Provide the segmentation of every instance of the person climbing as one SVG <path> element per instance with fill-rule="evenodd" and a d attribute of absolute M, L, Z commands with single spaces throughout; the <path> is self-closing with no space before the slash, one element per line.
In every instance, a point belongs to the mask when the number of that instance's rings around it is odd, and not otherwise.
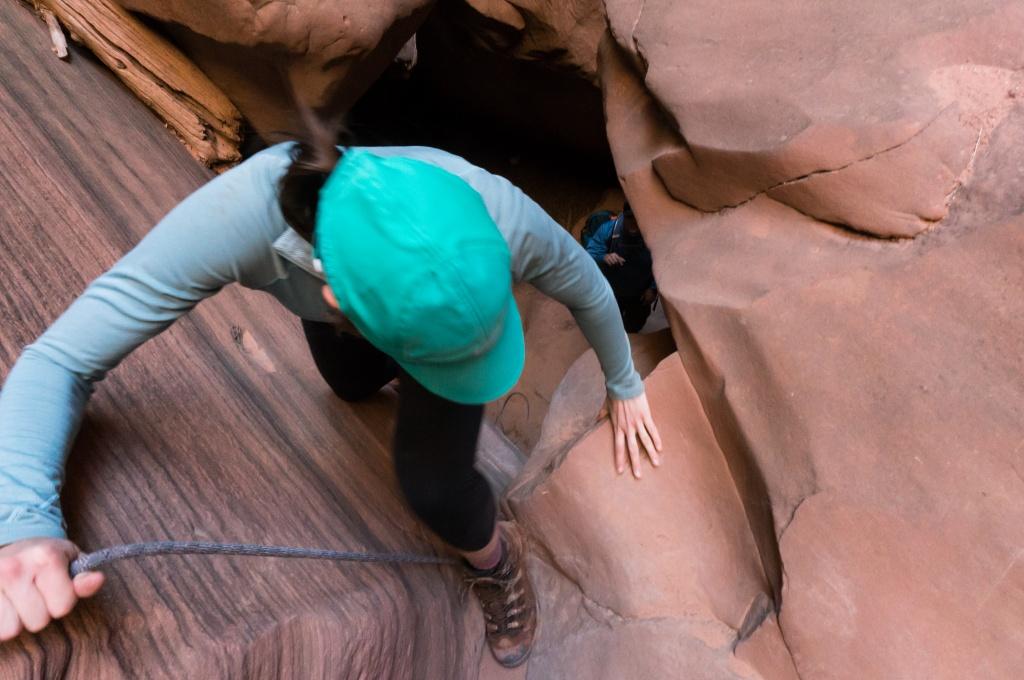
<path fill-rule="evenodd" d="M 657 288 L 653 273 L 651 254 L 645 243 L 634 214 L 627 201 L 618 216 L 604 211 L 591 216 L 584 231 L 584 242 L 587 251 L 597 263 L 610 284 L 620 311 L 626 332 L 638 333 L 645 324 L 657 299 Z M 606 213 L 609 217 L 596 224 Z"/>
<path fill-rule="evenodd" d="M 332 134 L 329 143 L 292 142 L 269 147 L 200 188 L 164 217 L 140 243 L 97 280 L 17 360 L 0 395 L 0 567 L 0 640 L 10 640 L 24 629 L 35 632 L 70 612 L 78 599 L 94 595 L 104 583 L 101 572 L 87 572 L 70 579 L 68 566 L 79 549 L 65 538 L 59 499 L 65 461 L 93 386 L 131 352 L 229 283 L 268 292 L 299 317 L 315 364 L 331 389 L 346 402 L 365 399 L 396 378 L 401 383 L 392 455 L 399 485 L 413 513 L 464 559 L 467 578 L 483 609 L 487 641 L 495 658 L 506 667 L 521 664 L 530 653 L 538 614 L 526 567 L 524 539 L 514 523 L 498 522 L 493 491 L 475 466 L 477 440 L 485 405 L 516 384 L 525 360 L 523 329 L 512 290 L 513 281 L 525 281 L 568 306 L 598 355 L 605 374 L 614 434 L 614 466 L 622 474 L 628 459 L 634 475 L 641 478 L 642 450 L 656 467 L 661 444 L 611 291 L 582 247 L 517 186 L 454 155 L 428 147 L 335 147 Z"/>

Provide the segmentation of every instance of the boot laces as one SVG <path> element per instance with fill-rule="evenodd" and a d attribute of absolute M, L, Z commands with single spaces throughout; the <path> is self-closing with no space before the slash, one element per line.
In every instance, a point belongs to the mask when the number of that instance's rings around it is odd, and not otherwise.
<path fill-rule="evenodd" d="M 501 635 L 522 629 L 523 623 L 521 616 L 526 610 L 524 599 L 525 589 L 519 586 L 523 575 L 522 570 L 517 568 L 510 573 L 491 577 L 477 577 L 470 579 L 470 588 L 474 590 L 481 602 L 488 634 Z"/>

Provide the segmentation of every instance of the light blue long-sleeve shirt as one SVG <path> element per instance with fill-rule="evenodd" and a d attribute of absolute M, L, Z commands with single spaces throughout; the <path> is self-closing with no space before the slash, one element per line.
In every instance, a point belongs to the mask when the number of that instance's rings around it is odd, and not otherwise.
<path fill-rule="evenodd" d="M 331 319 L 320 292 L 324 280 L 312 268 L 310 245 L 287 226 L 277 202 L 277 183 L 291 162 L 289 143 L 267 149 L 201 187 L 164 217 L 135 248 L 95 281 L 35 343 L 27 347 L 11 371 L 0 394 L 0 545 L 28 537 L 65 536 L 59 500 L 65 461 L 95 383 L 142 343 L 160 333 L 201 301 L 232 282 L 270 293 L 292 312 L 305 319 L 323 321 Z M 532 200 L 510 182 L 443 151 L 424 147 L 383 147 L 370 150 L 380 156 L 401 156 L 431 163 L 463 179 L 478 192 L 510 248 L 514 280 L 527 282 L 568 307 L 599 357 L 610 397 L 624 399 L 643 394 L 643 384 L 633 365 L 628 342 L 614 298 L 599 269 L 579 244 Z"/>

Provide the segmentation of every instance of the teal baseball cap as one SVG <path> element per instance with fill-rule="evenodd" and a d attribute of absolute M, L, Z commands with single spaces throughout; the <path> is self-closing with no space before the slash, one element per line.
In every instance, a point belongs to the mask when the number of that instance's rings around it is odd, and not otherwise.
<path fill-rule="evenodd" d="M 480 404 L 496 399 L 517 383 L 526 358 L 521 319 L 512 293 L 511 256 L 507 243 L 490 216 L 479 194 L 460 178 L 436 166 L 414 159 L 376 155 L 365 149 L 347 149 L 321 190 L 315 228 L 315 255 L 342 312 L 369 342 L 393 358 L 406 372 L 433 393 L 461 404 Z"/>

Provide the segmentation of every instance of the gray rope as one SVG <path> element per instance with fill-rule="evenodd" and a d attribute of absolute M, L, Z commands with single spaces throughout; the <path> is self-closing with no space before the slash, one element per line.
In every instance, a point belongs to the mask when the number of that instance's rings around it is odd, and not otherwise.
<path fill-rule="evenodd" d="M 245 544 L 172 541 L 120 545 L 82 554 L 72 562 L 70 569 L 72 576 L 115 561 L 140 557 L 170 555 L 214 555 L 316 559 L 370 563 L 390 563 L 436 565 L 456 565 L 460 562 L 453 558 L 403 553 L 373 553 Z"/>

